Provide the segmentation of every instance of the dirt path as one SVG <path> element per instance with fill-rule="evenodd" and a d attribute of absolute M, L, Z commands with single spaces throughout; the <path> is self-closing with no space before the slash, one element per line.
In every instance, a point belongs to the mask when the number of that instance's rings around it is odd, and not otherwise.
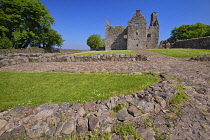
<path fill-rule="evenodd" d="M 171 105 L 168 109 L 169 111 L 164 111 L 149 118 L 153 121 L 153 126 L 159 131 L 157 131 L 163 139 L 170 139 L 172 140 L 177 139 L 181 140 L 185 139 L 202 140 L 210 140 L 210 62 L 204 62 L 188 61 L 189 58 L 176 58 L 170 57 L 155 53 L 142 50 L 137 51 L 137 53 L 146 55 L 149 59 L 149 61 L 135 62 L 128 61 L 122 62 L 75 62 L 69 63 L 61 62 L 39 63 L 25 63 L 25 64 L 9 66 L 0 68 L 0 71 L 25 71 L 48 72 L 68 72 L 72 73 L 93 72 L 102 72 L 125 73 L 138 73 L 144 71 L 150 71 L 163 72 L 170 76 L 173 76 L 180 81 L 182 85 L 186 86 L 186 93 L 191 100 L 180 104 L 175 106 Z M 173 111 L 172 113 L 170 110 L 176 110 L 177 112 Z"/>

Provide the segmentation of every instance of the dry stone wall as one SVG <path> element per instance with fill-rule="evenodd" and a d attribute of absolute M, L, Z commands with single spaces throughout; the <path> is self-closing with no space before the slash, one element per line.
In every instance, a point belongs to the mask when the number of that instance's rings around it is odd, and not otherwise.
<path fill-rule="evenodd" d="M 50 54 L 20 54 L 4 55 L 0 55 L 0 67 L 11 65 L 19 64 L 23 63 L 34 62 L 84 62 L 103 61 L 146 61 L 147 59 L 147 57 L 143 55 L 135 54 L 102 54 L 87 56 L 79 56 L 81 55 L 75 56 L 67 56 L 59 57 L 54 54 L 48 53 Z"/>
<path fill-rule="evenodd" d="M 168 105 L 170 100 L 176 95 L 176 89 L 174 85 L 167 81 L 161 81 L 161 82 L 147 88 L 131 95 L 126 95 L 128 96 L 121 95 L 117 97 L 112 97 L 107 100 L 99 101 L 92 101 L 84 103 L 85 104 L 75 103 L 71 104 L 67 103 L 62 103 L 61 105 L 53 104 L 44 104 L 36 107 L 20 106 L 14 108 L 0 113 L 0 140 L 7 139 L 21 139 L 25 138 L 30 139 L 38 139 L 43 136 L 48 137 L 60 137 L 63 135 L 68 136 L 72 134 L 85 134 L 89 131 L 92 131 L 97 129 L 101 132 L 111 132 L 116 124 L 120 122 L 133 122 L 141 120 L 148 116 L 159 112 L 163 109 Z M 114 116 L 113 108 L 119 105 L 125 105 L 125 107 L 121 109 Z"/>
<path fill-rule="evenodd" d="M 190 58 L 191 61 L 210 61 L 210 55 L 201 55 L 203 56 L 199 56 Z"/>
<path fill-rule="evenodd" d="M 198 38 L 193 39 L 181 40 L 180 40 L 176 42 L 172 45 L 172 48 L 185 48 L 200 49 L 210 49 L 210 36 L 206 37 Z"/>
<path fill-rule="evenodd" d="M 180 40 L 179 40 L 175 42 L 172 42 L 170 39 L 161 41 L 159 47 L 160 48 L 184 48 L 199 49 L 210 49 L 210 36 L 206 36 L 208 37 L 196 38 L 192 39 Z"/>
<path fill-rule="evenodd" d="M 44 49 L 40 48 L 33 48 L 31 49 L 0 49 L 0 55 L 12 54 L 19 53 L 43 53 L 46 51 Z"/>

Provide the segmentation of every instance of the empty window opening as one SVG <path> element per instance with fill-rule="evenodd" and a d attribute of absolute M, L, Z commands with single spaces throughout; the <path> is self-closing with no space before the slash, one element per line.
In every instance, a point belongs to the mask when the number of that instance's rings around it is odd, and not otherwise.
<path fill-rule="evenodd" d="M 147 37 L 151 37 L 151 34 L 148 34 Z"/>
<path fill-rule="evenodd" d="M 138 43 L 136 46 L 138 47 Z"/>
<path fill-rule="evenodd" d="M 136 35 L 139 35 L 138 31 L 137 33 L 136 31 Z"/>
<path fill-rule="evenodd" d="M 135 26 L 139 26 L 139 23 L 135 23 Z"/>

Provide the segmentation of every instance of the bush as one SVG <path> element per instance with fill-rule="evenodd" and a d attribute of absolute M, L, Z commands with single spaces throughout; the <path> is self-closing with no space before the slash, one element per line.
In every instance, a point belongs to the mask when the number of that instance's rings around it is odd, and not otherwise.
<path fill-rule="evenodd" d="M 91 49 L 98 49 L 99 47 L 103 47 L 104 45 L 103 39 L 99 36 L 101 35 L 95 34 L 94 34 L 90 36 L 87 41 L 87 45 L 90 46 Z"/>
<path fill-rule="evenodd" d="M 4 37 L 0 37 L 0 49 L 11 49 L 12 47 L 11 48 L 12 44 L 12 43 L 8 38 Z"/>

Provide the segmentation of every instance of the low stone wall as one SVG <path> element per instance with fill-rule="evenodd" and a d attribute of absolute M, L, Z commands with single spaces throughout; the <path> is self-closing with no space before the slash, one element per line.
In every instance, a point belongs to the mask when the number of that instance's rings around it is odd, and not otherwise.
<path fill-rule="evenodd" d="M 22 63 L 37 62 L 51 62 L 56 61 L 57 58 L 55 54 L 47 54 L 39 53 L 33 54 L 31 53 L 27 54 L 15 53 L 17 54 L 1 55 L 0 56 L 0 67 L 11 65 L 22 64 Z"/>
<path fill-rule="evenodd" d="M 30 49 L 0 49 L 0 55 L 14 54 L 17 53 L 43 53 L 46 51 L 44 49 L 40 48 L 30 48 L 32 49 L 28 48 Z"/>
<path fill-rule="evenodd" d="M 174 43 L 171 48 L 184 48 L 199 49 L 210 49 L 210 36 L 206 37 L 192 39 L 180 40 Z"/>
<path fill-rule="evenodd" d="M 59 49 L 59 52 L 62 54 L 70 54 L 77 53 L 86 52 L 83 50 L 79 50 L 65 49 Z"/>
<path fill-rule="evenodd" d="M 203 56 L 199 56 L 190 58 L 191 61 L 210 61 L 210 55 L 201 55 Z"/>
<path fill-rule="evenodd" d="M 128 96 L 121 95 L 118 97 L 112 97 L 107 100 L 99 101 L 93 101 L 87 102 L 83 104 L 78 103 L 74 103 L 70 105 L 69 103 L 62 103 L 60 106 L 56 104 L 45 104 L 35 107 L 31 107 L 19 106 L 7 111 L 0 113 L 0 139 L 21 139 L 25 138 L 30 139 L 38 139 L 43 136 L 50 137 L 61 137 L 62 135 L 67 136 L 74 133 L 77 134 L 85 134 L 90 131 L 97 129 L 101 132 L 111 132 L 113 128 L 117 123 L 122 122 L 135 122 L 143 119 L 148 116 L 158 112 L 163 109 L 168 105 L 170 100 L 176 95 L 176 89 L 174 85 L 167 81 L 163 81 L 152 86 L 131 95 L 126 95 Z M 119 105 L 124 105 L 125 107 L 121 109 L 114 116 L 113 108 Z"/>
<path fill-rule="evenodd" d="M 43 54 L 39 53 L 41 54 L 20 54 L 4 55 L 0 55 L 0 67 L 11 65 L 19 64 L 23 63 L 34 62 L 84 62 L 103 61 L 146 61 L 147 59 L 147 57 L 146 56 L 137 54 L 138 55 L 130 54 L 102 54 L 87 56 L 69 56 L 57 57 L 56 54 Z"/>

